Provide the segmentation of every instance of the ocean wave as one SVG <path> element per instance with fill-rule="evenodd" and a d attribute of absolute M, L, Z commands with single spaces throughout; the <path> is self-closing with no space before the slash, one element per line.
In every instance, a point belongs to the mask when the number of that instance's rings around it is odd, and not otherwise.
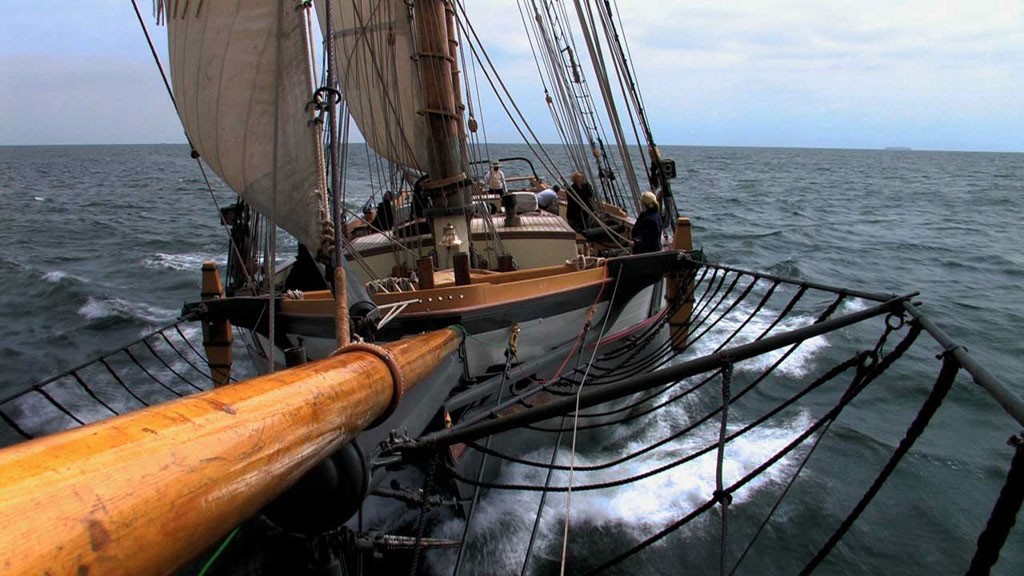
<path fill-rule="evenodd" d="M 175 311 L 137 302 L 133 302 L 116 297 L 98 298 L 89 296 L 86 302 L 76 311 L 79 315 L 88 320 L 93 321 L 115 318 L 144 322 L 150 324 L 159 324 L 168 322 L 174 319 L 177 315 Z"/>
<path fill-rule="evenodd" d="M 15 270 L 20 271 L 24 271 L 32 269 L 27 265 L 16 259 L 5 255 L 0 255 L 0 267 L 4 267 Z"/>
<path fill-rule="evenodd" d="M 746 320 L 754 310 L 754 305 L 745 302 L 723 317 L 712 329 L 704 325 L 695 327 L 696 335 L 708 330 L 682 358 L 689 359 L 714 353 L 728 338 L 727 347 L 733 347 L 752 342 L 771 326 L 778 315 L 778 311 L 770 310 L 766 305 L 756 317 Z M 774 370 L 779 374 L 792 377 L 802 377 L 809 373 L 813 366 L 815 359 L 830 345 L 827 336 L 818 336 L 804 341 L 786 357 L 786 359 Z M 789 347 L 784 347 L 735 364 L 737 370 L 752 372 L 761 372 L 773 365 L 789 351 Z M 813 316 L 791 314 L 779 322 L 772 330 L 771 334 L 779 334 L 810 325 L 816 320 Z M 740 329 L 744 321 L 748 323 Z"/>
<path fill-rule="evenodd" d="M 87 283 L 89 279 L 60 270 L 55 270 L 44 273 L 42 279 L 51 284 L 59 284 L 71 282 L 80 283 Z"/>
<path fill-rule="evenodd" d="M 226 266 L 227 257 L 222 255 L 216 256 L 206 253 L 187 253 L 171 254 L 158 252 L 148 257 L 144 258 L 141 262 L 145 267 L 153 269 L 168 269 L 178 271 L 199 271 L 204 263 L 211 260 L 217 263 L 218 266 Z"/>
<path fill-rule="evenodd" d="M 571 494 L 569 545 L 577 548 L 596 534 L 620 533 L 625 536 L 591 561 L 600 561 L 648 537 L 697 508 L 711 497 L 716 487 L 717 453 L 712 450 L 701 457 L 636 482 L 606 489 Z M 539 494 L 522 491 L 491 491 L 480 500 L 466 543 L 466 573 L 517 573 L 521 568 L 539 505 Z M 801 413 L 790 419 L 760 426 L 728 443 L 723 468 L 723 480 L 726 485 L 736 482 L 786 446 L 811 424 L 811 416 Z M 686 437 L 626 463 L 601 470 L 574 472 L 572 482 L 575 486 L 618 480 L 670 464 L 685 454 L 693 453 L 717 442 L 718 428 L 715 424 L 700 428 Z M 560 549 L 566 517 L 566 494 L 550 493 L 546 498 L 538 532 L 533 566 L 555 560 Z M 791 476 L 799 450 L 783 458 L 734 493 L 732 506 L 741 507 L 763 488 L 783 482 Z M 622 453 L 636 451 L 679 428 L 665 419 L 656 418 L 647 420 L 643 427 L 630 426 L 619 430 L 619 436 L 626 440 Z M 499 473 L 498 482 L 517 484 L 543 485 L 548 477 L 544 469 L 506 463 Z M 601 451 L 592 453 L 576 452 L 575 466 L 595 465 L 619 455 Z M 441 537 L 460 538 L 464 523 L 460 518 L 439 524 L 435 531 Z M 547 462 L 551 456 L 551 447 L 544 447 L 522 455 L 529 460 Z M 569 485 L 567 470 L 552 473 L 551 486 Z M 569 451 L 562 449 L 557 460 L 561 465 L 569 465 Z M 668 408 L 684 417 L 685 407 Z M 500 541 L 503 549 L 497 554 L 491 545 Z M 699 527 L 706 521 L 700 516 L 691 527 Z M 440 563 L 446 560 L 440 556 L 433 560 Z"/>
<path fill-rule="evenodd" d="M 799 280 L 804 279 L 798 262 L 795 258 L 789 258 L 787 259 L 773 264 L 767 268 L 767 272 L 784 278 Z"/>

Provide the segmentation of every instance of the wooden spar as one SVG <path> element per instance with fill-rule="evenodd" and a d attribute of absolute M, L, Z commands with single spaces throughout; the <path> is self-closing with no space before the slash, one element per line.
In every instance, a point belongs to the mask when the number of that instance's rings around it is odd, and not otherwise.
<path fill-rule="evenodd" d="M 203 319 L 202 324 L 203 343 L 211 373 L 211 377 L 215 386 L 221 386 L 229 383 L 233 359 L 233 336 L 231 323 L 227 320 L 211 320 Z M 202 267 L 202 279 L 201 300 L 206 301 L 224 298 L 224 288 L 215 263 L 207 260 Z"/>
<path fill-rule="evenodd" d="M 673 301 L 677 298 L 686 298 L 669 320 L 670 341 L 672 349 L 677 352 L 685 349 L 693 303 L 693 281 L 689 276 L 680 279 L 679 273 L 671 273 L 666 280 L 666 300 Z M 676 222 L 672 248 L 675 250 L 692 251 L 692 239 L 690 221 L 685 217 L 679 217 Z"/>
<path fill-rule="evenodd" d="M 0 565 L 3 574 L 164 574 L 173 572 L 284 491 L 313 466 L 348 441 L 387 411 L 393 396 L 392 370 L 377 354 L 358 350 L 130 413 L 0 450 Z M 406 390 L 425 378 L 459 347 L 460 338 L 455 330 L 441 330 L 383 346 L 400 368 Z"/>

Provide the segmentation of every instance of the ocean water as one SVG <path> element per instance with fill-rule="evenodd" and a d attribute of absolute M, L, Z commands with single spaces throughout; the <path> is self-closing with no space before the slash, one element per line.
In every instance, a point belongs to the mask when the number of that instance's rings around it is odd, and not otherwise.
<path fill-rule="evenodd" d="M 692 219 L 694 238 L 711 260 L 791 277 L 877 292 L 921 291 L 922 309 L 1006 384 L 1024 394 L 1023 286 L 1024 154 L 893 151 L 664 147 L 663 154 L 678 161 L 679 177 L 673 184 L 681 212 Z M 1 397 L 173 320 L 182 303 L 199 297 L 199 266 L 206 259 L 224 262 L 226 239 L 209 192 L 185 145 L 0 148 L 0 319 Z M 962 574 L 1004 478 L 1011 453 L 1004 440 L 1019 427 L 963 375 L 930 428 L 852 533 L 820 571 L 837 574 Z M 842 441 L 824 447 L 823 459 L 768 535 L 770 547 L 757 550 L 738 573 L 790 573 L 799 569 L 878 471 L 876 464 L 891 452 L 934 375 L 935 364 L 922 355 L 920 368 L 898 373 L 900 387 L 881 391 L 844 417 L 832 430 Z M 683 473 L 574 499 L 573 558 L 602 558 L 628 543 L 641 540 L 690 509 L 714 484 L 714 461 L 698 460 Z M 482 527 L 473 537 L 497 549 L 496 556 L 472 555 L 467 573 L 518 572 L 532 520 L 534 495 L 486 493 L 481 504 Z M 717 530 L 700 523 L 659 543 L 615 573 L 703 573 L 717 570 Z M 792 422 L 762 429 L 730 454 L 731 474 L 739 473 L 790 440 L 807 422 L 799 414 Z M 540 537 L 537 573 L 556 573 L 564 501 L 552 497 Z M 841 343 L 824 338 L 808 344 L 785 367 L 796 375 L 828 364 L 830 350 Z M 668 431 L 682 415 L 669 412 L 642 427 L 617 430 L 619 445 L 639 445 Z M 364 154 L 355 146 L 349 184 L 353 202 L 360 202 L 374 186 Z M 1024 574 L 1024 529 L 1017 528 L 1006 547 L 997 574 Z M 783 463 L 737 499 L 735 515 L 786 477 L 793 463 Z M 214 194 L 222 204 L 233 200 L 229 189 L 213 178 Z M 493 156 L 523 155 L 523 146 L 491 147 Z M 580 453 L 582 463 L 605 460 L 606 453 Z M 505 481 L 523 481 L 523 470 L 509 469 Z M 526 455 L 543 460 L 551 453 L 542 450 Z"/>

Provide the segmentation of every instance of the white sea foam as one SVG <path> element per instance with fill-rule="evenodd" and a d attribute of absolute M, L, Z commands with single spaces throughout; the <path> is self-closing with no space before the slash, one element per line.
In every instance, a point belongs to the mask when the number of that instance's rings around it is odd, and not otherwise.
<path fill-rule="evenodd" d="M 52 284 L 57 284 L 67 280 L 71 280 L 84 283 L 89 281 L 86 278 L 60 270 L 53 270 L 42 275 L 43 280 Z"/>
<path fill-rule="evenodd" d="M 56 270 L 45 273 L 43 276 L 44 280 L 50 283 L 57 283 L 68 276 L 68 273 L 60 270 Z"/>
<path fill-rule="evenodd" d="M 220 266 L 226 265 L 226 256 L 216 256 L 206 253 L 189 253 L 171 254 L 158 252 L 142 260 L 142 264 L 148 268 L 157 269 L 167 269 L 181 271 L 198 271 L 201 267 L 203 263 L 209 260 L 213 260 Z"/>
<path fill-rule="evenodd" d="M 702 457 L 637 482 L 602 490 L 572 493 L 571 500 L 570 547 L 574 531 L 615 530 L 629 536 L 601 553 L 607 558 L 646 538 L 689 513 L 711 498 L 716 484 L 717 453 L 712 451 Z M 490 491 L 479 502 L 468 539 L 466 573 L 518 573 L 525 556 L 539 502 L 538 493 L 517 491 Z M 727 444 L 722 478 L 726 485 L 732 484 L 759 466 L 799 435 L 811 422 L 809 415 L 801 414 L 788 421 L 759 427 Z M 700 428 L 684 438 L 628 462 L 602 470 L 575 472 L 573 485 L 607 482 L 657 468 L 717 442 L 717 423 Z M 548 494 L 538 533 L 537 551 L 560 547 L 565 519 L 566 494 Z M 735 492 L 732 507 L 741 507 L 758 491 L 770 485 L 783 483 L 793 472 L 795 456 L 791 454 Z M 654 419 L 641 428 L 633 426 L 622 428 L 620 434 L 633 439 L 625 444 L 620 453 L 632 453 L 679 428 L 664 419 Z M 499 482 L 543 485 L 547 471 L 508 463 L 498 477 Z M 596 464 L 615 457 L 618 453 L 576 454 L 576 466 Z M 462 520 L 451 520 L 437 528 L 442 537 L 460 538 L 463 525 Z M 548 462 L 552 448 L 544 447 L 525 454 L 526 459 Z M 568 472 L 558 471 L 552 475 L 552 486 L 568 484 Z M 558 463 L 568 464 L 568 452 L 564 447 Z M 729 430 L 737 430 L 742 424 L 734 421 Z M 680 406 L 666 409 L 679 412 L 686 410 Z M 495 551 L 496 544 L 502 546 L 501 554 Z"/>
<path fill-rule="evenodd" d="M 606 558 L 648 537 L 697 508 L 710 498 L 716 486 L 717 452 L 713 450 L 703 456 L 640 481 L 608 489 L 573 493 L 571 503 L 570 547 L 573 541 L 573 532 L 591 534 L 607 530 L 628 536 L 599 555 Z M 468 540 L 466 573 L 518 573 L 525 556 L 541 496 L 533 492 L 491 490 L 480 500 Z M 738 481 L 800 435 L 813 422 L 810 414 L 804 412 L 769 421 L 727 444 L 723 472 L 725 485 Z M 596 464 L 636 451 L 687 426 L 693 420 L 692 411 L 705 409 L 695 397 L 666 407 L 641 420 L 613 428 L 604 445 L 617 446 L 613 452 L 577 453 L 577 466 Z M 574 485 L 601 483 L 653 470 L 717 442 L 719 430 L 715 420 L 679 439 L 631 461 L 602 470 L 575 472 Z M 758 299 L 752 297 L 723 318 L 680 360 L 710 354 L 735 332 L 753 311 Z M 548 494 L 534 552 L 559 550 L 565 518 L 565 494 Z M 811 373 L 817 356 L 830 345 L 826 336 L 804 341 L 776 370 L 777 375 L 788 378 L 801 378 Z M 789 479 L 797 456 L 793 452 L 733 494 L 733 507 L 743 506 L 756 492 Z M 779 311 L 766 307 L 725 345 L 731 347 L 754 341 L 776 320 Z M 500 483 L 544 485 L 547 470 L 506 463 L 496 479 Z M 760 372 L 776 362 L 789 347 L 737 364 L 736 370 Z M 814 323 L 815 316 L 793 314 L 779 322 L 770 333 L 777 334 Z M 460 538 L 463 522 L 451 519 L 437 528 L 441 537 Z M 544 446 L 523 455 L 531 461 L 548 462 L 551 456 L 551 446 Z M 568 473 L 560 470 L 552 475 L 551 485 L 567 485 Z M 728 428 L 733 432 L 746 424 L 734 419 Z M 708 323 L 695 329 L 699 334 L 717 317 L 715 313 Z M 568 465 L 568 454 L 560 454 L 559 463 Z M 725 302 L 717 313 L 724 311 L 729 302 Z M 852 308 L 862 305 L 858 302 L 846 305 Z"/>
<path fill-rule="evenodd" d="M 173 319 L 176 315 L 175 311 L 137 302 L 133 302 L 119 298 L 113 297 L 98 299 L 90 296 L 83 305 L 77 311 L 80 316 L 89 320 L 94 320 L 112 317 L 119 317 L 129 319 L 135 319 L 154 324 L 164 323 Z"/>
<path fill-rule="evenodd" d="M 723 318 L 689 350 L 686 357 L 697 357 L 713 353 L 728 337 L 734 333 L 753 311 L 754 305 L 744 302 Z M 818 354 L 826 349 L 829 345 L 827 336 L 819 336 L 805 341 L 776 369 L 777 373 L 793 377 L 799 377 L 807 374 Z M 778 312 L 765 308 L 754 318 L 747 323 L 728 343 L 726 347 L 733 347 L 752 342 L 766 330 L 777 317 Z M 769 367 L 781 358 L 790 347 L 786 347 L 737 364 L 735 369 L 745 371 L 760 372 Z M 812 324 L 816 318 L 809 316 L 793 314 L 780 321 L 769 334 L 779 334 Z M 699 334 L 705 330 L 715 318 L 711 318 L 704 324 L 695 328 L 695 333 Z"/>

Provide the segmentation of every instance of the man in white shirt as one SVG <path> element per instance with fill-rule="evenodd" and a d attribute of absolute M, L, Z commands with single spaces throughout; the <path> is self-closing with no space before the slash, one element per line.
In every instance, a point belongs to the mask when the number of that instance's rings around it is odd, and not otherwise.
<path fill-rule="evenodd" d="M 486 182 L 490 190 L 490 194 L 495 194 L 503 197 L 507 190 L 504 173 L 500 168 L 500 164 L 497 160 L 491 163 L 491 169 L 486 178 Z"/>
<path fill-rule="evenodd" d="M 559 202 L 558 193 L 560 189 L 560 186 L 556 185 L 552 188 L 546 188 L 536 193 L 537 197 L 538 207 L 553 214 L 558 215 L 559 211 Z"/>

